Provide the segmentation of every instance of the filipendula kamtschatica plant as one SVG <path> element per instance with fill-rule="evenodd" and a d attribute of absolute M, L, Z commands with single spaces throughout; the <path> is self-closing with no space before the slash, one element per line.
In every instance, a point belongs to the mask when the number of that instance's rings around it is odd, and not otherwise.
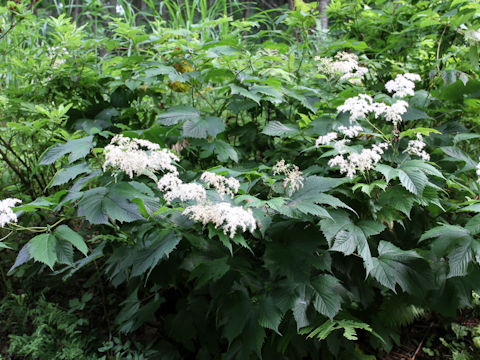
<path fill-rule="evenodd" d="M 320 65 L 331 82 L 332 99 L 338 90 L 352 87 L 356 95 L 345 98 L 328 119 L 310 114 L 301 126 L 268 118 L 260 139 L 262 153 L 249 155 L 246 145 L 237 146 L 228 136 L 227 121 L 190 106 L 172 107 L 158 116 L 160 122 L 150 129 L 123 132 L 108 139 L 108 132 L 75 138 L 46 150 L 41 163 L 49 165 L 68 155 L 69 165 L 54 175 L 55 185 L 73 184 L 69 189 L 39 206 L 69 215 L 49 226 L 28 228 L 39 233 L 21 249 L 11 272 L 30 259 L 54 269 L 66 279 L 82 268 L 102 258 L 101 268 L 112 283 L 128 292 L 115 322 L 119 331 L 132 332 L 146 326 L 155 328 L 157 347 L 178 357 L 202 354 L 206 358 L 226 357 L 245 358 L 353 357 L 361 351 L 354 343 L 362 336 L 364 345 L 388 349 L 399 330 L 375 310 L 392 308 L 393 298 L 405 312 L 418 314 L 431 310 L 450 314 L 468 303 L 478 269 L 476 239 L 478 227 L 456 212 L 455 201 L 464 195 L 446 191 L 455 182 L 455 192 L 463 191 L 459 180 L 433 162 L 439 159 L 427 142 L 438 130 L 425 126 L 411 127 L 415 120 L 407 121 L 411 98 L 415 96 L 415 82 L 422 81 L 417 74 L 401 73 L 385 84 L 385 93 L 371 93 L 363 84 L 372 77 L 353 54 L 343 53 Z M 238 84 L 232 85 L 224 100 L 255 106 L 256 97 Z M 272 95 L 263 99 L 281 115 L 283 97 L 266 86 L 254 88 Z M 18 207 L 25 213 L 39 211 L 35 203 Z M 237 122 L 237 128 L 257 128 L 253 122 Z M 73 227 L 71 213 L 82 225 Z"/>

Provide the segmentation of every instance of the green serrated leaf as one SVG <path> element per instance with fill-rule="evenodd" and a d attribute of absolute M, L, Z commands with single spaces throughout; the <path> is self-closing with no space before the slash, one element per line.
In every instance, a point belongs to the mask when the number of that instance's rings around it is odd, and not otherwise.
<path fill-rule="evenodd" d="M 398 283 L 405 292 L 409 289 L 409 272 L 413 271 L 408 265 L 413 261 L 421 258 L 414 250 L 405 251 L 386 241 L 380 241 L 378 248 L 379 257 L 373 259 L 373 267 L 371 273 L 372 277 L 376 279 L 379 283 L 395 292 L 396 292 L 395 288 Z"/>
<path fill-rule="evenodd" d="M 69 242 L 76 248 L 86 256 L 88 252 L 88 248 L 82 236 L 65 225 L 60 225 L 55 229 L 54 233 L 57 238 Z"/>
<path fill-rule="evenodd" d="M 69 159 L 69 163 L 72 163 L 77 160 L 86 156 L 94 146 L 93 140 L 93 136 L 89 136 L 80 139 L 70 140 L 64 144 L 55 145 L 46 151 L 41 160 L 39 165 L 44 165 L 53 164 L 57 160 L 67 154 L 70 154 Z"/>
<path fill-rule="evenodd" d="M 282 123 L 278 121 L 270 121 L 264 128 L 262 132 L 263 134 L 271 136 L 288 137 L 294 136 L 298 134 L 299 132 L 298 127 L 295 125 L 291 124 L 287 125 Z"/>
<path fill-rule="evenodd" d="M 91 173 L 90 169 L 86 163 L 82 163 L 80 164 L 71 166 L 71 167 L 64 168 L 58 171 L 53 178 L 52 183 L 48 186 L 51 187 L 61 185 L 66 183 L 74 179 L 79 175 L 85 173 Z"/>
<path fill-rule="evenodd" d="M 78 212 L 79 216 L 84 216 L 91 224 L 109 224 L 109 218 L 122 222 L 132 222 L 138 220 L 143 220 L 144 218 L 139 211 L 137 205 L 128 201 L 126 197 L 120 195 L 115 191 L 115 187 L 108 189 L 104 187 L 98 187 L 85 192 L 84 196 L 78 204 Z"/>
<path fill-rule="evenodd" d="M 173 106 L 169 108 L 167 112 L 158 115 L 157 118 L 160 123 L 164 125 L 174 125 L 187 120 L 191 121 L 195 121 L 200 119 L 200 112 L 196 109 L 188 105 L 179 105 L 177 106 Z"/>
<path fill-rule="evenodd" d="M 215 117 L 210 116 L 210 117 L 194 119 L 195 120 L 187 120 L 183 125 L 183 130 L 182 135 L 185 137 L 198 138 L 205 139 L 209 136 L 216 137 L 217 135 L 225 130 L 225 125 L 222 119 Z"/>
<path fill-rule="evenodd" d="M 318 275 L 315 279 L 311 281 L 312 288 L 314 289 L 315 293 L 313 304 L 316 310 L 320 313 L 330 318 L 331 319 L 337 314 L 341 307 L 342 299 L 340 292 L 341 286 L 339 280 L 334 277 L 330 275 Z"/>
<path fill-rule="evenodd" d="M 56 251 L 57 241 L 56 237 L 52 234 L 42 234 L 34 237 L 28 243 L 28 252 L 31 257 L 35 260 L 43 263 L 50 267 L 53 271 L 53 266 L 57 260 L 57 255 Z"/>

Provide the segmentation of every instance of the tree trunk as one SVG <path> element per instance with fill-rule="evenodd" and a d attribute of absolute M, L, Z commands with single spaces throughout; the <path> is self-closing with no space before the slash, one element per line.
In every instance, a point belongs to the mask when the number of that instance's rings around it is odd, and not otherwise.
<path fill-rule="evenodd" d="M 330 2 L 330 0 L 319 0 L 318 7 L 318 8 L 320 12 L 320 18 L 322 29 L 327 30 L 328 28 L 328 17 L 326 13 L 326 9 Z"/>

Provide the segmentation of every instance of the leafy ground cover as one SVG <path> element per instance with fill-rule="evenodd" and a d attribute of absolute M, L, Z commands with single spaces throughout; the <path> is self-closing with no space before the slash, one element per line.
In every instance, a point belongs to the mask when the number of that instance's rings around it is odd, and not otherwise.
<path fill-rule="evenodd" d="M 80 26 L 63 14 L 48 18 L 35 10 L 35 3 L 10 2 L 0 9 L 1 35 L 0 154 L 2 167 L 0 212 L 2 265 L 2 351 L 8 356 L 45 359 L 96 358 L 229 359 L 368 359 L 416 350 L 407 356 L 473 358 L 478 351 L 477 296 L 480 284 L 478 126 L 480 83 L 478 79 L 479 1 L 332 1 L 327 10 L 331 29 L 323 31 L 315 3 L 297 2 L 293 10 L 257 12 L 247 19 L 219 8 L 218 13 L 196 10 L 183 20 L 168 22 L 152 13 L 142 25 L 126 10 L 123 19 L 104 12 L 104 22 Z M 402 336 L 402 328 L 415 323 L 412 333 Z M 424 335 L 419 341 L 415 329 Z"/>

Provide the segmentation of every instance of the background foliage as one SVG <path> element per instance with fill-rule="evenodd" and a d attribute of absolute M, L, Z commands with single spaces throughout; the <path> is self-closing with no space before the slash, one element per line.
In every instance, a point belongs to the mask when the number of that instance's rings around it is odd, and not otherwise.
<path fill-rule="evenodd" d="M 479 1 L 332 1 L 327 9 L 329 30 L 322 26 L 319 4 L 299 1 L 269 10 L 259 3 L 188 1 L 86 3 L 9 1 L 0 6 L 0 159 L 2 198 L 21 198 L 22 204 L 16 208 L 18 223 L 1 228 L 2 314 L 2 353 L 38 359 L 92 358 L 301 359 L 366 359 L 389 351 L 400 342 L 400 328 L 427 314 L 449 317 L 474 304 L 480 278 L 478 154 L 478 116 L 480 90 L 477 41 L 467 38 L 467 30 L 478 30 Z M 241 183 L 237 196 L 221 200 L 253 211 L 257 230 L 238 232 L 232 237 L 210 224 L 203 226 L 181 213 L 191 202 L 167 202 L 155 182 L 163 173 L 130 176 L 114 168 L 104 169 L 105 148 L 116 134 L 151 141 L 180 155 L 176 167 L 183 182 L 197 181 L 205 170 L 236 179 Z M 395 101 L 383 86 L 403 73 L 417 73 L 421 77 L 398 126 L 373 116 L 358 120 L 364 131 L 352 138 L 347 150 L 355 154 L 386 141 L 389 145 L 377 166 L 350 178 L 328 162 L 341 151 L 330 143 L 315 147 L 317 138 L 348 124 L 350 114 L 336 110 L 349 99 L 363 93 L 388 106 Z M 359 63 L 369 71 L 361 81 L 342 81 L 338 75 L 319 72 L 320 59 L 331 59 L 342 51 L 358 55 Z M 273 169 L 280 160 L 298 167 L 303 180 L 297 190 Z M 403 150 L 421 133 L 430 159 L 421 159 Z M 470 351 L 478 343 L 475 331 L 455 328 L 457 339 L 471 331 Z M 461 352 L 468 358 L 468 349 L 445 345 L 446 351 Z M 212 189 L 206 193 L 212 204 L 221 201 Z"/>

